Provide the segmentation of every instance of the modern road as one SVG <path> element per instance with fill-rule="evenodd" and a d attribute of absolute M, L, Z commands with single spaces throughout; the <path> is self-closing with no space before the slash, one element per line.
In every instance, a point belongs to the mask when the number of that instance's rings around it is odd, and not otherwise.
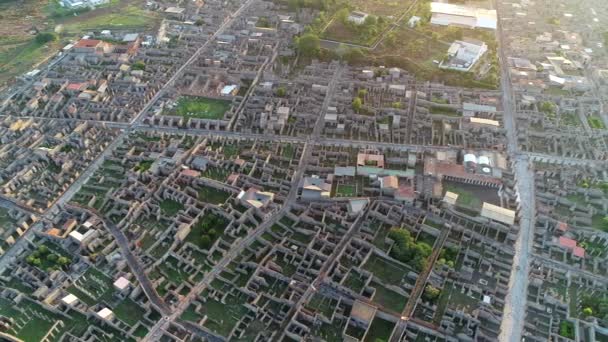
<path fill-rule="evenodd" d="M 507 133 L 507 151 L 513 164 L 519 207 L 519 233 L 515 247 L 515 251 L 509 283 L 509 290 L 505 300 L 499 340 L 505 342 L 519 342 L 522 336 L 526 311 L 529 266 L 534 234 L 535 216 L 534 175 L 529 157 L 518 153 L 518 147 L 515 98 L 512 86 L 506 50 L 506 42 L 502 19 L 499 11 L 497 33 L 499 59 L 501 70 L 501 89 L 503 94 L 504 122 Z M 497 0 L 493 4 L 498 8 Z"/>

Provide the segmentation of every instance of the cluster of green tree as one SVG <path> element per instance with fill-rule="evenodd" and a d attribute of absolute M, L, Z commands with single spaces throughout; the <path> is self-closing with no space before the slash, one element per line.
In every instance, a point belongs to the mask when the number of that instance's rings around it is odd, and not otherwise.
<path fill-rule="evenodd" d="M 301 56 L 308 57 L 317 57 L 321 51 L 320 42 L 318 35 L 311 33 L 306 33 L 301 36 L 295 38 L 295 42 L 297 47 L 298 52 Z"/>
<path fill-rule="evenodd" d="M 257 27 L 264 28 L 269 28 L 271 27 L 270 22 L 267 17 L 260 17 L 257 22 L 256 25 Z"/>
<path fill-rule="evenodd" d="M 223 231 L 225 227 L 225 221 L 222 217 L 213 214 L 209 214 L 204 216 L 199 221 L 195 230 L 199 230 L 203 233 L 200 238 L 200 247 L 204 249 L 208 249 L 212 246 L 215 241 Z"/>
<path fill-rule="evenodd" d="M 603 320 L 608 320 L 608 296 L 605 294 L 600 296 L 594 295 L 595 296 L 587 295 L 583 296 L 581 302 L 581 306 L 583 309 L 583 315 L 587 317 L 591 316 L 596 317 Z"/>
<path fill-rule="evenodd" d="M 424 300 L 428 302 L 435 303 L 436 301 L 439 297 L 441 293 L 440 289 L 428 284 L 425 288 L 425 289 L 422 296 Z"/>
<path fill-rule="evenodd" d="M 286 88 L 281 86 L 282 87 L 278 87 L 276 91 L 276 95 L 279 97 L 285 97 L 286 95 Z"/>
<path fill-rule="evenodd" d="M 50 266 L 48 266 L 47 271 L 50 271 L 62 268 L 70 264 L 71 260 L 67 257 L 58 255 L 54 253 L 51 253 L 47 246 L 41 244 L 35 251 L 26 258 L 26 262 L 32 266 L 41 267 L 44 258 Z"/>
<path fill-rule="evenodd" d="M 432 247 L 423 242 L 415 242 L 408 230 L 397 228 L 392 228 L 389 233 L 388 237 L 395 241 L 391 251 L 391 256 L 400 261 L 412 265 L 416 270 L 421 271 L 426 267 L 427 259 L 432 252 Z"/>
<path fill-rule="evenodd" d="M 57 40 L 57 35 L 53 33 L 47 32 L 41 32 L 36 35 L 35 38 L 36 43 L 40 44 L 40 45 Z"/>
<path fill-rule="evenodd" d="M 359 89 L 358 92 L 357 97 L 354 98 L 352 103 L 352 107 L 353 109 L 356 113 L 360 113 L 362 109 L 364 103 L 364 99 L 367 93 L 367 90 L 363 89 Z"/>
<path fill-rule="evenodd" d="M 133 63 L 132 68 L 134 70 L 145 70 L 146 65 L 145 64 L 144 62 L 140 60 L 141 61 L 135 61 L 137 62 Z"/>
<path fill-rule="evenodd" d="M 564 320 L 560 322 L 559 329 L 559 335 L 570 339 L 574 339 L 575 335 L 574 331 L 574 327 L 573 323 Z"/>
<path fill-rule="evenodd" d="M 539 106 L 539 110 L 544 113 L 551 114 L 556 112 L 556 107 L 554 103 L 547 101 L 542 101 Z"/>
<path fill-rule="evenodd" d="M 442 249 L 438 260 L 437 259 L 437 264 L 441 266 L 442 265 L 446 265 L 451 268 L 454 268 L 457 256 L 458 256 L 458 249 L 453 247 L 447 247 L 449 248 L 444 248 Z"/>

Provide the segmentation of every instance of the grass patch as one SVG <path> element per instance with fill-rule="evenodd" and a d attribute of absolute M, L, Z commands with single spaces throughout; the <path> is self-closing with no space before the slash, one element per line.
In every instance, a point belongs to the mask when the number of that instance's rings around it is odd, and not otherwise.
<path fill-rule="evenodd" d="M 114 30 L 125 29 L 141 30 L 153 27 L 158 19 L 155 13 L 141 9 L 136 6 L 126 6 L 126 7 L 114 10 L 111 12 L 87 18 L 64 24 L 64 31 L 72 33 L 78 33 L 86 31 Z"/>
<path fill-rule="evenodd" d="M 466 208 L 470 208 L 478 210 L 481 210 L 482 205 L 482 201 L 475 194 L 460 187 L 450 184 L 446 185 L 446 191 L 452 192 L 458 194 L 458 199 L 457 197 L 456 205 L 461 206 Z"/>
<path fill-rule="evenodd" d="M 153 163 L 153 161 L 149 160 L 151 161 L 142 161 L 140 162 L 136 165 L 134 170 L 137 172 L 138 171 L 143 172 L 148 171 L 151 167 Z"/>
<path fill-rule="evenodd" d="M 457 109 L 447 107 L 437 106 L 431 106 L 429 110 L 431 114 L 458 117 L 462 116 L 459 113 Z"/>
<path fill-rule="evenodd" d="M 368 260 L 363 266 L 363 268 L 373 273 L 377 277 L 385 283 L 396 285 L 400 285 L 403 278 L 406 274 L 407 270 L 399 265 L 389 261 L 373 253 Z"/>
<path fill-rule="evenodd" d="M 388 341 L 393 329 L 394 329 L 395 324 L 391 322 L 387 321 L 376 316 L 372 322 L 365 338 L 365 342 Z"/>
<path fill-rule="evenodd" d="M 230 196 L 230 193 L 217 189 L 210 187 L 205 187 L 200 189 L 198 193 L 198 199 L 205 202 L 215 204 L 221 204 L 225 203 Z"/>
<path fill-rule="evenodd" d="M 586 118 L 590 127 L 594 129 L 604 129 L 606 128 L 603 122 L 600 117 L 596 116 L 597 115 L 593 115 Z"/>
<path fill-rule="evenodd" d="M 225 112 L 229 110 L 231 106 L 231 102 L 225 100 L 191 96 L 182 96 L 177 101 L 176 107 L 168 112 L 169 115 L 177 115 L 186 118 L 209 119 L 217 120 L 224 117 Z"/>
<path fill-rule="evenodd" d="M 213 213 L 207 213 L 196 223 L 192 226 L 190 231 L 185 240 L 203 249 L 209 249 L 213 244 L 224 232 L 229 222 L 223 217 Z"/>
<path fill-rule="evenodd" d="M 240 304 L 224 304 L 212 299 L 208 299 L 206 303 L 202 307 L 201 313 L 208 315 L 208 320 L 205 322 L 204 326 L 210 329 L 210 330 L 223 336 L 227 336 L 235 326 L 238 320 L 246 314 L 248 310 L 247 308 Z"/>
<path fill-rule="evenodd" d="M 175 216 L 179 211 L 184 209 L 184 205 L 176 201 L 169 199 L 165 199 L 160 203 L 160 207 L 164 214 L 168 216 Z"/>
<path fill-rule="evenodd" d="M 91 267 L 80 277 L 74 282 L 72 286 L 66 289 L 66 291 L 75 295 L 82 301 L 88 305 L 93 305 L 101 301 L 109 302 L 112 297 L 113 291 L 113 280 L 94 267 Z"/>
<path fill-rule="evenodd" d="M 386 308 L 395 312 L 401 313 L 406 305 L 407 299 L 406 297 L 400 294 L 385 287 L 378 283 L 372 285 L 376 290 L 372 299 L 373 301 Z"/>
<path fill-rule="evenodd" d="M 352 197 L 356 196 L 356 186 L 354 185 L 339 184 L 336 188 L 336 196 L 339 197 Z"/>
<path fill-rule="evenodd" d="M 132 299 L 127 298 L 114 308 L 114 312 L 117 318 L 130 326 L 134 325 L 145 315 L 145 310 L 136 303 L 131 300 Z"/>

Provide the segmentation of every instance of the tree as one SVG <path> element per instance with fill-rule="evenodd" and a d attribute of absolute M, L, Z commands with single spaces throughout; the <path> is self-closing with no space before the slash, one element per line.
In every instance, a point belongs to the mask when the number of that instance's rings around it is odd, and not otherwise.
<path fill-rule="evenodd" d="M 37 253 L 38 251 L 39 255 L 46 255 L 48 252 L 49 251 L 47 246 L 43 245 L 41 245 L 37 248 Z"/>
<path fill-rule="evenodd" d="M 360 112 L 362 107 L 362 103 L 361 98 L 357 97 L 353 100 L 352 105 L 352 107 L 355 112 L 358 113 Z"/>
<path fill-rule="evenodd" d="M 398 109 L 402 108 L 402 106 L 401 102 L 393 102 L 392 105 L 393 108 Z"/>
<path fill-rule="evenodd" d="M 587 316 L 592 316 L 593 314 L 593 310 L 591 309 L 593 308 L 587 307 L 583 309 L 583 312 L 584 316 L 589 317 Z"/>
<path fill-rule="evenodd" d="M 51 262 L 56 262 L 58 259 L 59 258 L 57 254 L 51 253 L 46 256 L 46 259 Z"/>
<path fill-rule="evenodd" d="M 362 99 L 363 100 L 367 94 L 367 90 L 365 89 L 359 89 L 358 92 L 358 97 Z"/>
<path fill-rule="evenodd" d="M 376 17 L 371 15 L 370 15 L 365 18 L 364 23 L 363 25 L 368 27 L 375 26 L 378 22 Z"/>
<path fill-rule="evenodd" d="M 348 8 L 341 8 L 336 14 L 336 19 L 341 22 L 344 23 L 346 23 L 350 14 Z"/>
<path fill-rule="evenodd" d="M 276 95 L 279 97 L 284 97 L 286 94 L 286 89 L 283 87 L 279 87 L 278 89 L 277 87 Z"/>
<path fill-rule="evenodd" d="M 348 51 L 348 52 L 345 56 L 345 60 L 350 64 L 357 64 L 362 62 L 365 61 L 365 57 L 366 57 L 364 53 L 361 49 L 357 48 L 353 48 Z"/>
<path fill-rule="evenodd" d="M 297 39 L 297 47 L 300 54 L 307 57 L 314 57 L 318 55 L 320 51 L 320 40 L 318 36 L 312 33 L 307 33 Z"/>
<path fill-rule="evenodd" d="M 429 285 L 426 286 L 423 294 L 423 298 L 430 302 L 434 302 L 439 296 L 441 292 L 441 290 L 429 284 Z"/>
<path fill-rule="evenodd" d="M 68 265 L 71 261 L 69 258 L 62 256 L 57 259 L 57 263 L 62 266 L 64 266 Z"/>
<path fill-rule="evenodd" d="M 55 41 L 57 38 L 56 34 L 48 32 L 44 32 L 46 33 L 38 33 L 35 38 L 36 43 L 41 44 L 45 44 L 52 41 Z"/>
<path fill-rule="evenodd" d="M 203 235 L 200 240 L 201 248 L 206 249 L 210 248 L 211 246 L 211 238 L 207 235 Z"/>
<path fill-rule="evenodd" d="M 41 264 L 41 260 L 38 258 L 33 258 L 32 262 L 31 264 L 35 266 L 40 266 Z"/>
<path fill-rule="evenodd" d="M 133 63 L 132 68 L 135 70 L 145 70 L 145 64 L 144 62 L 140 60 L 141 61 L 135 61 L 137 62 Z"/>
<path fill-rule="evenodd" d="M 209 237 L 213 239 L 214 238 L 217 236 L 217 231 L 213 228 L 208 231 L 208 233 Z"/>
<path fill-rule="evenodd" d="M 202 26 L 204 24 L 204 20 L 200 19 L 198 19 L 195 21 L 195 25 L 198 26 Z"/>

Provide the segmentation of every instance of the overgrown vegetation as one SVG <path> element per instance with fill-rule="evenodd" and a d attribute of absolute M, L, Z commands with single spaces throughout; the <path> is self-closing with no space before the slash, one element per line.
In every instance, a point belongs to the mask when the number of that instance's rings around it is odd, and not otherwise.
<path fill-rule="evenodd" d="M 415 242 L 408 230 L 397 228 L 392 228 L 390 231 L 388 236 L 395 242 L 391 250 L 391 256 L 400 261 L 411 265 L 420 272 L 427 264 L 427 259 L 432 252 L 432 247 L 423 242 Z"/>

